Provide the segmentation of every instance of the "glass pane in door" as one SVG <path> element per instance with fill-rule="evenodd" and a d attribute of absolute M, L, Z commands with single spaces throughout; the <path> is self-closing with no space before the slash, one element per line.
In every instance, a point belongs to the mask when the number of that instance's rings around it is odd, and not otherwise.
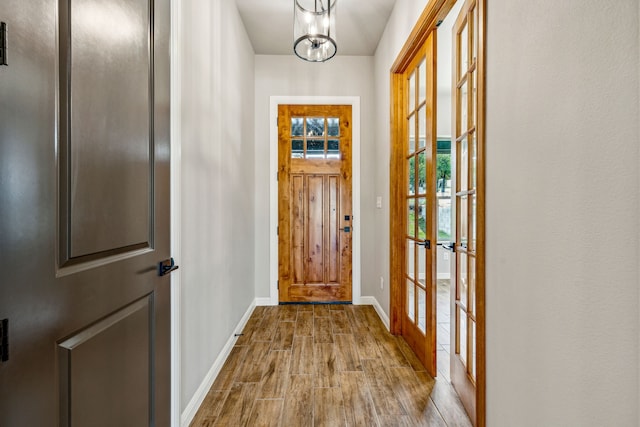
<path fill-rule="evenodd" d="M 415 114 L 413 114 L 408 120 L 408 153 L 410 154 L 414 152 L 416 150 L 415 145 Z"/>
<path fill-rule="evenodd" d="M 423 106 L 418 112 L 418 121 L 419 125 L 418 130 L 418 149 L 425 147 L 427 134 L 426 129 L 426 106 Z"/>
<path fill-rule="evenodd" d="M 406 244 L 407 271 L 406 272 L 408 277 L 415 280 L 415 243 L 412 239 L 407 239 Z"/>
<path fill-rule="evenodd" d="M 470 338 L 469 336 L 470 349 L 469 370 L 471 376 L 475 382 L 476 372 L 476 324 L 471 318 L 469 322 L 470 324 L 469 332 Z"/>
<path fill-rule="evenodd" d="M 408 111 L 411 111 L 415 109 L 415 95 L 416 85 L 415 87 L 416 82 L 415 73 L 412 73 L 409 79 L 409 98 Z"/>
<path fill-rule="evenodd" d="M 458 90 L 459 91 L 460 107 L 460 132 L 463 133 L 469 129 L 468 122 L 468 92 L 467 81 L 465 81 Z"/>
<path fill-rule="evenodd" d="M 321 117 L 322 118 L 306 118 L 306 136 L 310 137 L 317 136 L 324 136 L 325 132 L 325 119 Z"/>
<path fill-rule="evenodd" d="M 459 34 L 460 57 L 458 74 L 459 78 L 465 73 L 469 66 L 468 61 L 468 28 L 465 22 Z"/>
<path fill-rule="evenodd" d="M 425 246 L 422 244 L 417 245 L 418 249 L 418 281 L 422 286 L 426 286 L 427 269 L 426 264 L 426 259 L 427 255 Z"/>
<path fill-rule="evenodd" d="M 408 236 L 415 238 L 415 232 L 416 228 L 415 223 L 415 199 L 411 198 L 409 199 L 408 200 L 408 211 L 407 209 L 408 216 L 407 221 L 408 227 L 407 232 Z"/>
<path fill-rule="evenodd" d="M 413 156 L 409 159 L 408 164 L 408 171 L 407 169 L 408 175 L 408 194 L 410 195 L 414 195 L 415 193 L 415 157 Z"/>
<path fill-rule="evenodd" d="M 406 306 L 407 316 L 415 322 L 415 285 L 411 280 L 407 280 L 406 283 L 407 289 L 406 302 L 407 308 Z"/>
<path fill-rule="evenodd" d="M 468 142 L 467 137 L 464 137 L 459 143 L 459 149 L 458 153 L 459 159 L 459 191 L 468 191 Z"/>
<path fill-rule="evenodd" d="M 417 288 L 418 294 L 418 327 L 422 332 L 426 332 L 426 294 L 425 290 L 418 286 Z"/>
<path fill-rule="evenodd" d="M 467 254 L 463 252 L 459 252 L 457 255 L 458 257 L 458 263 L 457 272 L 459 280 L 458 293 L 458 298 L 462 304 L 466 307 L 467 305 L 468 282 L 467 275 Z"/>
<path fill-rule="evenodd" d="M 467 314 L 462 308 L 458 308 L 457 312 L 458 314 L 459 327 L 458 330 L 459 334 L 458 351 L 459 355 L 462 360 L 463 364 L 467 365 Z"/>
<path fill-rule="evenodd" d="M 421 62 L 419 69 L 419 91 L 420 95 L 419 98 L 419 102 L 422 103 L 426 99 L 427 75 L 426 59 Z"/>
<path fill-rule="evenodd" d="M 416 206 L 417 212 L 417 225 L 418 239 L 422 240 L 426 240 L 426 213 L 427 211 L 426 198 L 422 197 L 418 199 L 418 205 Z"/>

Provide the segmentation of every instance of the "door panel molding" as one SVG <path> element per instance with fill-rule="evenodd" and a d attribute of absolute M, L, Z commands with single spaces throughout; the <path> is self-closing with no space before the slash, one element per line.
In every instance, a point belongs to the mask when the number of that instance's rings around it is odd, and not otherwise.
<path fill-rule="evenodd" d="M 60 402 L 60 425 L 124 425 L 132 422 L 136 425 L 149 425 L 149 417 L 153 412 L 153 399 L 148 380 L 154 369 L 153 345 L 152 334 L 154 330 L 153 301 L 154 294 L 150 294 L 104 318 L 96 323 L 72 335 L 58 343 Z M 124 403 L 110 401 L 109 397 L 115 395 L 128 395 L 130 392 L 139 399 L 127 399 Z M 77 403 L 80 398 L 84 402 L 71 406 L 71 402 Z M 111 351 L 115 343 L 117 351 Z M 94 378 L 96 373 L 100 373 L 98 379 Z"/>
<path fill-rule="evenodd" d="M 270 142 L 269 171 L 269 215 L 270 219 L 269 232 L 269 298 L 257 298 L 263 304 L 278 305 L 278 299 L 278 237 L 277 233 L 278 221 L 278 183 L 277 179 L 278 165 L 278 127 L 277 123 L 278 105 L 284 104 L 295 105 L 350 105 L 352 109 L 351 127 L 352 133 L 352 209 L 354 229 L 352 235 L 352 304 L 361 304 L 361 214 L 360 201 L 361 197 L 360 158 L 361 135 L 360 130 L 360 97 L 356 96 L 270 96 L 270 112 L 269 116 L 270 130 L 269 138 Z"/>
<path fill-rule="evenodd" d="M 154 0 L 138 0 L 120 4 L 116 1 L 101 4 L 70 0 L 59 0 L 59 19 L 58 72 L 59 81 L 58 190 L 58 267 L 62 269 L 69 266 L 91 262 L 86 268 L 73 268 L 74 272 L 126 258 L 118 255 L 129 253 L 133 257 L 153 247 L 154 213 L 154 126 L 155 104 L 153 22 Z M 105 32 L 100 24 L 121 14 L 127 11 L 129 33 L 125 46 L 115 33 Z M 95 187 L 100 188 L 100 197 L 95 197 Z M 147 104 L 136 102 L 143 97 L 147 98 Z M 58 276 L 70 274 L 67 270 Z M 95 85 L 97 79 L 103 84 Z"/>

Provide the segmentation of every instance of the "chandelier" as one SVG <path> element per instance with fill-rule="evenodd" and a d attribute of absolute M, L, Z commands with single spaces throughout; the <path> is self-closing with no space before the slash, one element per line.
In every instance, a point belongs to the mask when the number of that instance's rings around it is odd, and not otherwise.
<path fill-rule="evenodd" d="M 301 59 L 312 62 L 323 62 L 333 57 L 337 51 L 337 46 L 335 40 L 336 0 L 294 0 L 294 53 Z"/>

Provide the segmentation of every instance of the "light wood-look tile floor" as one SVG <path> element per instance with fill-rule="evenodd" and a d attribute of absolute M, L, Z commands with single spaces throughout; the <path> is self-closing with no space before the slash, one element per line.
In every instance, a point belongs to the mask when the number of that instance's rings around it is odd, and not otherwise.
<path fill-rule="evenodd" d="M 191 426 L 280 426 L 285 427 L 308 426 L 470 426 L 470 422 L 450 384 L 445 380 L 430 377 L 403 339 L 395 337 L 388 332 L 372 306 L 334 305 L 284 305 L 271 307 L 256 307 L 194 419 Z"/>

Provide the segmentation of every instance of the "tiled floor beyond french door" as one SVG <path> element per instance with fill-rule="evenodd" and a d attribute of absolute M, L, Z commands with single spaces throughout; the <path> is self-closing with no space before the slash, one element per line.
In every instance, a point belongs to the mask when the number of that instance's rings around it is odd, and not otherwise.
<path fill-rule="evenodd" d="M 192 426 L 417 426 L 470 426 L 469 421 L 449 382 L 440 376 L 435 380 L 428 375 L 406 343 L 388 333 L 372 306 L 332 305 L 286 305 L 256 308 L 195 417 Z"/>

